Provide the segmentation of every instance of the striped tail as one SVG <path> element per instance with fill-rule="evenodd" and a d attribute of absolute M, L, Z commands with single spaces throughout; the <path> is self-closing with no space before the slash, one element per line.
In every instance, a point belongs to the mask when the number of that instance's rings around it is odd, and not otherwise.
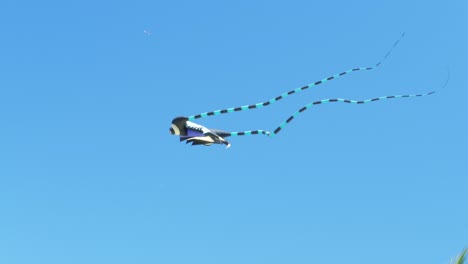
<path fill-rule="evenodd" d="M 435 91 L 430 92 L 422 94 L 404 95 L 396 95 L 384 96 L 371 99 L 361 100 L 352 100 L 339 98 L 331 99 L 325 99 L 313 102 L 306 105 L 294 113 L 287 119 L 276 128 L 273 133 L 265 130 L 253 130 L 238 132 L 230 132 L 230 136 L 236 136 L 259 135 L 265 135 L 271 137 L 275 136 L 277 134 L 285 127 L 295 118 L 300 114 L 313 106 L 328 103 L 333 103 L 338 102 L 354 104 L 363 104 L 387 99 L 402 98 L 419 97 L 431 95 L 435 93 Z"/>
<path fill-rule="evenodd" d="M 427 96 L 435 93 L 435 91 L 430 92 L 422 94 L 406 95 L 398 95 L 384 96 L 371 99 L 361 100 L 351 100 L 339 98 L 333 99 L 325 99 L 318 101 L 313 102 L 306 105 L 294 113 L 287 119 L 276 128 L 273 133 L 269 133 L 269 136 L 273 136 L 277 134 L 285 127 L 295 118 L 301 113 L 314 106 L 327 103 L 331 103 L 338 102 L 354 104 L 363 104 L 376 101 L 388 99 L 401 98 L 418 97 Z"/>
<path fill-rule="evenodd" d="M 267 131 L 263 130 L 248 130 L 250 131 L 234 132 L 230 132 L 230 136 L 240 136 L 253 135 L 257 135 L 262 134 L 268 136 L 270 136 L 271 133 Z"/>
<path fill-rule="evenodd" d="M 306 90 L 310 88 L 324 83 L 348 74 L 359 71 L 365 71 L 372 70 L 380 66 L 387 58 L 403 37 L 404 37 L 405 33 L 403 33 L 399 39 L 395 42 L 391 48 L 381 60 L 372 67 L 362 67 L 350 69 L 313 83 L 284 93 L 274 98 L 267 101 L 254 104 L 241 106 L 206 112 L 190 116 L 188 118 L 190 121 L 211 116 L 229 113 L 248 110 L 255 109 L 270 105 L 277 102 L 282 99 L 290 95 Z"/>

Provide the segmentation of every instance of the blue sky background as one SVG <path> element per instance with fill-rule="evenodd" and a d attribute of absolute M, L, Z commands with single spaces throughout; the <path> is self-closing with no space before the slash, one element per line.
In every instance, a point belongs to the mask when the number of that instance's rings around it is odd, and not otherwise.
<path fill-rule="evenodd" d="M 467 161 L 468 134 L 467 109 L 468 4 L 464 1 L 311 1 L 301 0 L 279 1 L 37 1 L 3 0 L 0 9 L 0 263 L 162 263 L 166 264 L 295 263 L 445 263 L 468 244 Z M 384 101 L 367 105 L 328 104 L 303 113 L 274 139 L 261 136 L 231 139 L 232 147 L 189 147 L 167 132 L 173 117 L 259 102 L 348 69 L 375 65 L 404 31 L 408 33 L 383 66 L 374 71 L 356 73 L 314 88 L 267 108 L 199 120 L 202 125 L 233 131 L 256 129 L 272 130 L 300 106 L 315 100 L 333 97 L 364 99 L 385 95 L 427 92 L 441 88 L 450 66 L 451 77 L 448 87 L 430 97 Z"/>

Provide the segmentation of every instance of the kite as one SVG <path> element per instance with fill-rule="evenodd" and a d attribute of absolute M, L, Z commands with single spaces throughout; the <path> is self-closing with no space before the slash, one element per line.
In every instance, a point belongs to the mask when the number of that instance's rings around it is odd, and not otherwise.
<path fill-rule="evenodd" d="M 192 121 L 197 119 L 224 114 L 261 108 L 271 105 L 289 96 L 303 91 L 315 86 L 319 85 L 348 74 L 359 71 L 369 71 L 377 68 L 382 64 L 399 42 L 405 36 L 404 32 L 382 59 L 372 67 L 361 67 L 350 69 L 315 82 L 284 93 L 274 98 L 267 101 L 249 105 L 234 107 L 202 113 L 186 117 L 177 117 L 173 119 L 169 132 L 173 135 L 179 136 L 181 142 L 184 141 L 193 145 L 202 145 L 209 146 L 213 144 L 223 144 L 228 148 L 232 145 L 225 139 L 226 137 L 254 135 L 265 135 L 271 137 L 275 136 L 291 122 L 296 117 L 308 109 L 321 104 L 339 102 L 353 104 L 364 104 L 381 100 L 400 98 L 420 97 L 434 94 L 435 91 L 419 94 L 395 95 L 383 96 L 370 99 L 360 100 L 355 100 L 339 98 L 330 98 L 312 102 L 304 106 L 295 112 L 283 122 L 272 132 L 264 130 L 252 130 L 236 132 L 230 132 L 222 130 L 208 128 Z M 444 86 L 447 84 L 447 80 Z"/>

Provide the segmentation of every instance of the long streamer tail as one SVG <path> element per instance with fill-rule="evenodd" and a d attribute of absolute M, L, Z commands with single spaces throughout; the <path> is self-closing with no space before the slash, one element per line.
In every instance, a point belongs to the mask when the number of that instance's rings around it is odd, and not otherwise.
<path fill-rule="evenodd" d="M 295 112 L 275 129 L 273 133 L 263 130 L 255 130 L 239 132 L 231 132 L 231 136 L 235 136 L 254 135 L 261 134 L 266 135 L 272 137 L 280 132 L 285 127 L 295 118 L 300 114 L 314 106 L 327 103 L 333 103 L 337 102 L 355 104 L 363 104 L 387 99 L 402 98 L 419 97 L 431 95 L 435 93 L 435 91 L 430 92 L 422 94 L 400 95 L 394 95 L 378 97 L 372 99 L 360 100 L 354 100 L 338 98 L 329 99 L 325 99 L 313 102 L 310 103 L 304 106 L 300 109 Z"/>
<path fill-rule="evenodd" d="M 380 66 L 387 58 L 403 37 L 404 37 L 405 33 L 403 33 L 399 39 L 395 42 L 391 48 L 381 60 L 372 67 L 361 67 L 350 69 L 315 82 L 311 84 L 306 85 L 284 93 L 274 98 L 267 101 L 254 104 L 228 108 L 224 109 L 207 112 L 202 113 L 194 115 L 188 117 L 189 120 L 193 120 L 207 117 L 217 115 L 235 112 L 248 110 L 255 109 L 270 105 L 277 102 L 282 99 L 290 95 L 306 90 L 311 87 L 316 86 L 348 74 L 359 71 L 365 71 L 372 70 Z"/>
<path fill-rule="evenodd" d="M 271 133 L 267 131 L 263 130 L 250 130 L 248 131 L 234 132 L 230 132 L 230 136 L 239 136 L 256 135 L 265 135 L 270 136 Z"/>
<path fill-rule="evenodd" d="M 287 119 L 276 128 L 273 133 L 270 133 L 270 136 L 273 136 L 277 134 L 285 127 L 295 118 L 301 113 L 314 106 L 327 103 L 332 103 L 337 102 L 355 104 L 363 104 L 387 99 L 402 98 L 419 97 L 431 95 L 435 93 L 435 91 L 430 92 L 422 94 L 400 95 L 394 95 L 378 97 L 372 99 L 360 100 L 352 100 L 339 98 L 329 99 L 325 99 L 313 102 L 306 105 L 300 109 L 295 112 Z"/>

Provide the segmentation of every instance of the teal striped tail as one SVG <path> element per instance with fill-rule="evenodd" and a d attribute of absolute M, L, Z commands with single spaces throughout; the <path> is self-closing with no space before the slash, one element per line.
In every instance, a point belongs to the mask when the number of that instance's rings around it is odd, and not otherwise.
<path fill-rule="evenodd" d="M 419 97 L 431 95 L 435 93 L 435 91 L 430 92 L 422 94 L 402 95 L 398 95 L 384 96 L 371 99 L 361 100 L 352 100 L 339 98 L 331 99 L 325 99 L 313 102 L 306 105 L 294 113 L 287 119 L 276 128 L 273 133 L 269 133 L 270 136 L 273 136 L 277 134 L 285 127 L 295 118 L 300 114 L 310 108 L 317 105 L 328 103 L 333 103 L 337 102 L 355 104 L 363 104 L 387 99 L 402 98 Z"/>
<path fill-rule="evenodd" d="M 403 37 L 404 37 L 405 33 L 403 33 L 399 39 L 395 42 L 391 48 L 381 60 L 372 67 L 361 67 L 350 69 L 315 82 L 311 84 L 306 85 L 284 93 L 278 96 L 267 101 L 254 104 L 228 108 L 224 109 L 207 112 L 202 113 L 190 116 L 187 118 L 191 121 L 198 119 L 207 117 L 235 112 L 261 108 L 275 103 L 288 96 L 294 94 L 301 92 L 310 88 L 324 83 L 348 74 L 359 71 L 365 71 L 372 70 L 380 66 L 387 58 Z"/>
<path fill-rule="evenodd" d="M 368 103 L 387 99 L 402 98 L 419 97 L 431 95 L 435 93 L 435 91 L 430 92 L 422 94 L 400 95 L 394 95 L 378 97 L 372 99 L 360 100 L 353 100 L 340 98 L 326 99 L 321 100 L 310 103 L 302 107 L 302 108 L 295 112 L 287 119 L 276 128 L 273 133 L 265 130 L 253 130 L 238 132 L 230 132 L 230 136 L 236 136 L 259 135 L 264 135 L 272 137 L 279 133 L 283 129 L 295 118 L 300 114 L 314 106 L 327 103 L 333 103 L 337 102 L 353 104 L 364 104 Z"/>
<path fill-rule="evenodd" d="M 255 135 L 262 134 L 268 136 L 270 136 L 270 132 L 263 130 L 250 130 L 248 131 L 234 132 L 230 132 L 230 136 L 242 136 Z"/>

